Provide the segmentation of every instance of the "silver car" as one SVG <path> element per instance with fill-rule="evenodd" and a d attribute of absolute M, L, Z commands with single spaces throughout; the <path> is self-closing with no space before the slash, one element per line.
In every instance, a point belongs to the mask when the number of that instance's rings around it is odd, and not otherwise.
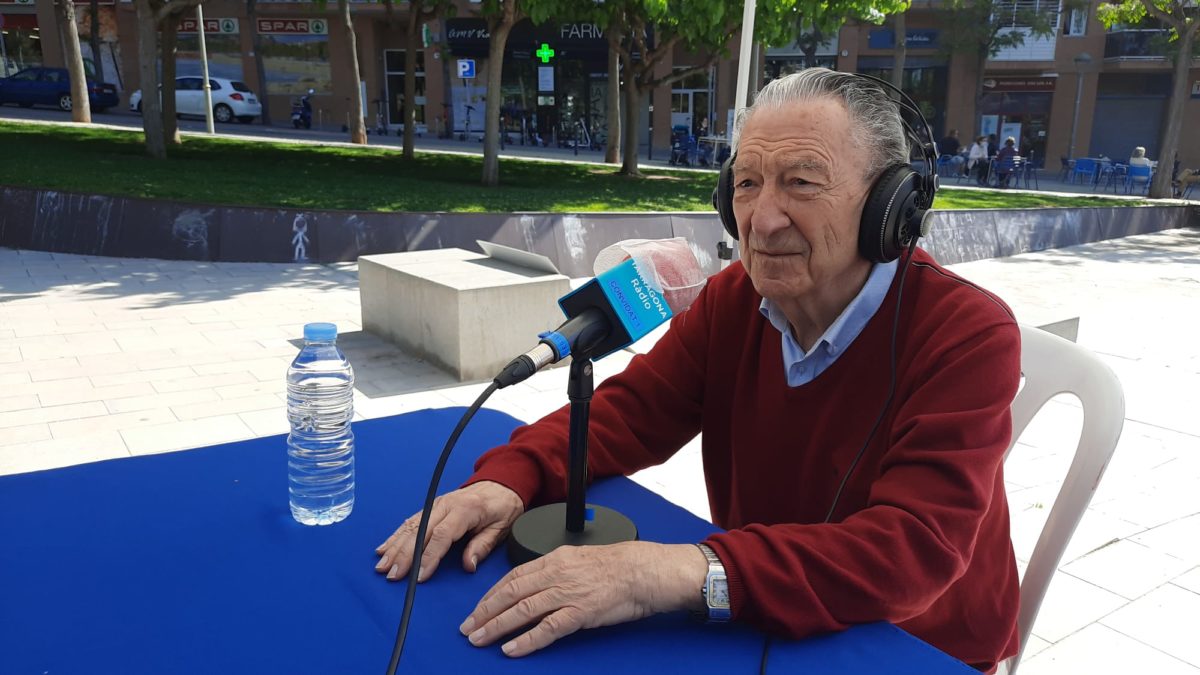
<path fill-rule="evenodd" d="M 257 96 L 242 82 L 221 78 L 209 77 L 214 119 L 219 122 L 226 123 L 236 119 L 243 123 L 250 123 L 262 113 L 262 106 Z M 176 78 L 176 111 L 178 115 L 205 116 L 204 103 L 203 78 L 196 76 L 185 76 Z M 131 94 L 129 107 L 131 111 L 141 114 L 142 102 L 142 94 L 140 89 Z"/>

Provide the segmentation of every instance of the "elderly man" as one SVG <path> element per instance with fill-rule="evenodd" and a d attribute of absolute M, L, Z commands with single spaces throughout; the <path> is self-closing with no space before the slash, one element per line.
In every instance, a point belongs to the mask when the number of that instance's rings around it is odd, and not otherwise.
<path fill-rule="evenodd" d="M 886 167 L 908 163 L 908 148 L 896 107 L 876 84 L 852 75 L 812 68 L 769 83 L 739 119 L 733 175 L 733 209 L 742 245 L 741 261 L 711 279 L 703 293 L 653 349 L 599 386 L 592 402 L 589 467 L 592 477 L 626 474 L 664 461 L 702 430 L 705 478 L 714 522 L 727 529 L 696 545 L 667 545 L 643 541 L 592 547 L 566 547 L 513 570 L 487 593 L 460 628 L 477 647 L 499 642 L 508 656 L 524 656 L 580 629 L 634 620 L 655 613 L 687 609 L 754 625 L 773 634 L 797 638 L 868 622 L 889 621 L 982 670 L 1017 652 L 1018 587 L 1001 466 L 1011 433 L 1009 410 L 1019 378 L 1019 331 L 1007 307 L 992 295 L 947 271 L 918 249 L 904 279 L 896 261 L 873 265 L 857 248 L 861 213 L 875 180 Z M 568 413 L 565 408 L 515 432 L 509 443 L 483 455 L 467 485 L 436 500 L 419 579 L 429 578 L 455 539 L 468 538 L 461 561 L 468 572 L 495 549 L 526 506 L 564 498 Z M 418 516 L 413 516 L 378 548 L 378 571 L 399 580 L 409 571 Z M 723 568 L 728 602 L 701 593 L 711 569 Z"/>

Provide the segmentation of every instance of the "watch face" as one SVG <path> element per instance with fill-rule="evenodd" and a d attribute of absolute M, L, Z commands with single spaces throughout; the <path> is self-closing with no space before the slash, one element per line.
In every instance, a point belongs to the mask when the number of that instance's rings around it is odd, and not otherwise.
<path fill-rule="evenodd" d="M 709 606 L 726 608 L 730 606 L 727 580 L 725 576 L 717 575 L 711 575 L 708 580 L 708 587 L 707 598 Z"/>

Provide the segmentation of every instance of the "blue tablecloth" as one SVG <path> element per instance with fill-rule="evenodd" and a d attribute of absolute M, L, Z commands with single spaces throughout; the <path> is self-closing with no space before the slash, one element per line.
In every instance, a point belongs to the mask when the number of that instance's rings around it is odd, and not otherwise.
<path fill-rule="evenodd" d="M 462 410 L 429 410 L 357 424 L 357 499 L 350 519 L 332 527 L 304 527 L 292 521 L 287 506 L 286 456 L 283 436 L 271 437 L 177 453 L 118 460 L 0 478 L 0 671 L 6 675 L 76 673 L 164 674 L 269 673 L 358 674 L 384 672 L 402 607 L 404 587 L 375 574 L 373 548 L 419 506 L 438 452 Z M 494 647 L 474 649 L 456 629 L 484 592 L 510 568 L 503 554 L 493 554 L 473 576 L 462 571 L 457 549 L 419 590 L 401 672 L 536 673 L 688 672 L 757 673 L 764 636 L 742 625 L 700 626 L 679 613 L 576 634 L 535 655 L 514 661 Z M 773 641 L 768 672 L 840 673 L 873 672 L 936 674 L 974 671 L 890 625 L 872 625 L 801 642 Z M 615 507 L 635 520 L 645 540 L 688 543 L 701 538 L 714 527 L 625 479 L 599 482 L 589 493 L 589 502 Z M 461 483 L 479 452 L 505 440 L 518 420 L 484 409 L 467 429 L 443 479 L 443 491 Z"/>

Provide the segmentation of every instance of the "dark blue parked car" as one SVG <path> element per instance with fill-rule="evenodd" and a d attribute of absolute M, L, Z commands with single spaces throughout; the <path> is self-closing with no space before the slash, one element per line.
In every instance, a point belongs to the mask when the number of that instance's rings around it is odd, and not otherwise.
<path fill-rule="evenodd" d="M 0 104 L 15 103 L 23 107 L 29 107 L 36 104 L 53 105 L 67 112 L 72 109 L 70 78 L 66 68 L 54 68 L 36 67 L 23 70 L 7 78 L 0 79 Z M 114 85 L 95 81 L 89 78 L 87 82 L 90 106 L 93 112 L 102 112 L 106 109 L 118 105 L 118 95 Z"/>

